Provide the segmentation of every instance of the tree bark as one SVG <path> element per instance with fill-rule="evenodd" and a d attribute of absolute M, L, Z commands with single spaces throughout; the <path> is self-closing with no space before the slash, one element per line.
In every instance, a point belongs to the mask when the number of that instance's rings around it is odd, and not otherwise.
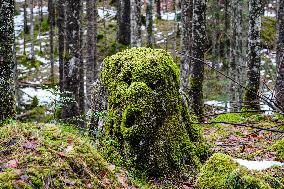
<path fill-rule="evenodd" d="M 180 66 L 181 80 L 181 90 L 183 94 L 184 100 L 186 101 L 190 94 L 190 88 L 189 75 L 190 77 L 191 53 L 192 33 L 192 20 L 193 4 L 193 0 L 183 0 L 185 1 L 181 1 L 181 32 L 182 30 L 181 39 L 181 43 L 182 53 Z M 188 103 L 187 101 L 187 105 L 189 105 Z"/>
<path fill-rule="evenodd" d="M 262 11 L 261 0 L 250 0 L 249 3 L 249 23 L 248 46 L 248 59 L 247 66 L 248 64 L 247 76 L 248 80 L 247 84 L 247 88 L 245 92 L 245 99 L 244 97 L 245 104 L 248 109 L 258 109 L 260 108 L 259 103 L 259 99 L 258 95 L 260 83 L 260 63 L 261 59 L 260 48 L 261 48 L 260 43 L 261 20 L 261 15 Z"/>
<path fill-rule="evenodd" d="M 87 29 L 87 53 L 86 74 L 86 89 L 87 105 L 87 109 L 91 109 L 91 104 L 90 100 L 92 95 L 92 86 L 94 83 L 99 77 L 99 65 L 97 59 L 97 47 L 96 49 L 97 43 L 97 39 L 96 35 L 97 31 L 97 16 L 96 5 L 96 1 L 92 0 L 87 0 L 87 20 L 88 24 Z M 130 37 L 130 33 L 129 36 L 127 37 Z"/>
<path fill-rule="evenodd" d="M 238 85 L 243 84 L 243 80 L 242 80 L 244 72 L 243 73 L 244 66 L 245 68 L 243 61 L 243 39 L 242 30 L 243 26 L 242 19 L 242 14 L 243 0 L 232 0 L 231 5 L 231 13 L 232 17 L 231 24 L 231 38 L 230 43 L 231 47 L 230 48 L 230 76 L 234 78 L 234 80 L 238 82 L 239 83 L 237 84 L 233 82 L 230 83 L 230 101 L 233 102 L 231 106 L 235 110 L 239 110 L 242 104 L 243 89 L 240 85 Z"/>
<path fill-rule="evenodd" d="M 161 19 L 161 0 L 156 0 L 156 9 L 157 15 L 157 19 Z"/>
<path fill-rule="evenodd" d="M 58 42 L 59 60 L 59 84 L 60 92 L 63 92 L 64 87 L 63 86 L 64 82 L 63 81 L 63 75 L 64 69 L 63 71 L 64 63 L 65 45 L 65 31 L 66 33 L 65 25 L 66 21 L 65 20 L 65 1 L 63 0 L 58 0 L 57 4 L 58 20 L 57 18 L 58 36 Z"/>
<path fill-rule="evenodd" d="M 30 0 L 30 32 L 31 42 L 31 46 L 30 59 L 33 60 L 35 59 L 34 48 L 34 41 L 35 43 L 34 34 L 34 16 L 33 11 L 34 5 L 33 0 Z"/>
<path fill-rule="evenodd" d="M 0 122 L 1 122 L 9 118 L 14 118 L 15 114 L 15 97 L 14 76 L 14 71 L 15 63 L 13 59 L 13 55 L 14 33 L 14 8 L 15 10 L 14 0 L 2 0 L 0 4 L 0 113 Z"/>
<path fill-rule="evenodd" d="M 204 69 L 204 58 L 206 39 L 206 1 L 204 0 L 194 0 L 193 19 L 193 23 L 192 27 L 193 31 L 192 42 L 192 56 L 194 57 L 192 60 L 192 71 L 190 81 L 190 90 L 192 101 L 192 108 L 195 114 L 201 119 L 202 119 L 203 115 L 203 91 Z"/>
<path fill-rule="evenodd" d="M 277 24 L 277 50 L 276 55 L 277 73 L 275 90 L 275 98 L 278 105 L 283 109 L 280 110 L 284 111 L 284 0 L 280 0 L 279 2 L 279 6 L 277 18 L 278 23 Z"/>
<path fill-rule="evenodd" d="M 117 41 L 122 44 L 125 45 L 130 45 L 131 39 L 130 19 L 130 0 L 117 0 L 118 7 L 117 16 L 117 21 L 118 25 L 117 32 Z"/>
<path fill-rule="evenodd" d="M 67 17 L 66 30 L 66 34 L 67 34 L 66 38 L 68 46 L 66 46 L 65 60 L 64 65 L 64 89 L 65 97 L 68 101 L 62 108 L 62 118 L 69 122 L 73 123 L 78 124 L 79 121 L 73 120 L 80 115 L 79 103 L 80 103 L 79 93 L 80 85 L 80 79 L 79 75 L 80 69 L 80 51 L 81 53 L 80 46 L 81 42 L 80 41 L 80 26 L 81 22 L 80 15 L 80 1 L 76 0 L 67 0 L 67 11 L 66 15 Z"/>
<path fill-rule="evenodd" d="M 24 13 L 24 30 L 23 41 L 24 39 L 23 44 L 24 42 L 23 46 L 24 44 L 23 54 L 26 55 L 26 34 L 28 34 L 28 30 L 27 19 L 27 0 L 25 0 L 23 5 Z"/>
<path fill-rule="evenodd" d="M 141 7 L 142 3 L 141 0 L 130 0 L 131 10 L 131 14 L 130 19 L 131 17 L 131 47 L 140 47 L 141 45 Z"/>
<path fill-rule="evenodd" d="M 49 22 L 49 37 L 50 53 L 49 51 L 50 57 L 50 80 L 53 85 L 54 83 L 54 19 L 54 9 L 53 0 L 48 0 L 48 8 L 49 16 L 48 14 Z"/>
<path fill-rule="evenodd" d="M 146 17 L 146 22 L 147 38 L 147 47 L 148 47 L 152 48 L 153 46 L 154 41 L 153 30 L 153 0 L 147 0 Z"/>

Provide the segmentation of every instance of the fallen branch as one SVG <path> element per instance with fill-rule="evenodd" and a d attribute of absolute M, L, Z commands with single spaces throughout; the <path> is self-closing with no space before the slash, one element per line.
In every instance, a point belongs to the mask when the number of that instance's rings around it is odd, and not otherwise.
<path fill-rule="evenodd" d="M 262 128 L 254 125 L 241 123 L 236 123 L 221 121 L 216 121 L 212 122 L 203 122 L 205 123 L 199 122 L 192 122 L 192 124 L 226 124 L 236 126 L 245 127 L 249 127 L 255 129 L 269 131 L 271 132 L 284 133 L 284 130 L 280 130 L 267 128 Z"/>

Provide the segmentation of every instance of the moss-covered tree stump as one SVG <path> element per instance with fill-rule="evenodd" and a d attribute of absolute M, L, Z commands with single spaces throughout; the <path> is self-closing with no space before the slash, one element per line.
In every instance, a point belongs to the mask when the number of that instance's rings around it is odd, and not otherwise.
<path fill-rule="evenodd" d="M 201 135 L 201 131 L 199 126 L 189 124 L 191 120 L 186 106 L 183 101 L 179 91 L 180 86 L 179 75 L 179 70 L 172 58 L 168 53 L 162 50 L 155 50 L 147 48 L 134 48 L 123 51 L 105 59 L 101 77 L 103 85 L 105 86 L 108 94 L 108 120 L 105 126 L 107 135 L 119 142 L 123 148 L 121 151 L 122 156 L 128 158 L 135 168 L 145 171 L 149 174 L 154 175 L 166 174 L 173 171 L 189 170 L 195 170 L 200 166 L 200 161 L 206 157 L 208 149 Z"/>

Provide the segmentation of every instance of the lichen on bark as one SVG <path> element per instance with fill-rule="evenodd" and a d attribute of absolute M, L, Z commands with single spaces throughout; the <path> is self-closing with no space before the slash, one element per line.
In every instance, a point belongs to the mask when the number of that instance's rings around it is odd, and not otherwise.
<path fill-rule="evenodd" d="M 5 0 L 0 2 L 0 123 L 6 119 L 14 117 L 15 113 L 15 99 L 14 95 L 15 91 L 14 86 L 14 73 L 15 65 L 13 57 L 13 49 L 12 49 L 14 41 L 14 9 L 15 9 L 13 0 Z"/>
<path fill-rule="evenodd" d="M 194 170 L 198 169 L 201 161 L 206 158 L 208 152 L 208 148 L 201 134 L 201 130 L 199 126 L 190 124 L 191 118 L 179 92 L 180 85 L 179 74 L 179 69 L 169 54 L 163 50 L 155 50 L 148 48 L 134 48 L 123 51 L 105 59 L 103 64 L 104 66 L 101 76 L 102 82 L 105 86 L 108 94 L 108 121 L 105 126 L 107 135 L 113 138 L 121 144 L 124 148 L 121 150 L 122 156 L 127 158 L 137 169 L 142 170 L 151 175 L 163 175 L 175 171 L 180 171 L 188 169 Z"/>

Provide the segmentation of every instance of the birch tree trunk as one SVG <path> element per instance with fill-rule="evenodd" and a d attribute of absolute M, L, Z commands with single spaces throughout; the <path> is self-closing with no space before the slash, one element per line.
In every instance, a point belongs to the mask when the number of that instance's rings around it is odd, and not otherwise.
<path fill-rule="evenodd" d="M 193 4 L 193 0 L 183 0 L 185 1 L 181 1 L 181 33 L 182 31 L 181 38 L 181 43 L 182 53 L 180 66 L 181 80 L 181 90 L 183 94 L 184 99 L 185 101 L 187 97 L 189 97 L 190 90 L 189 75 L 190 77 L 191 53 L 192 32 L 192 20 Z M 189 106 L 188 102 L 187 103 Z"/>
<path fill-rule="evenodd" d="M 204 69 L 204 58 L 206 39 L 206 0 L 194 0 L 193 18 L 192 33 L 193 31 L 192 42 L 192 56 L 194 57 L 192 60 L 192 69 L 190 81 L 190 90 L 192 101 L 192 108 L 195 114 L 201 119 L 203 115 L 203 91 Z"/>
<path fill-rule="evenodd" d="M 283 109 L 280 110 L 284 111 L 284 0 L 279 0 L 279 6 L 277 18 L 278 23 L 277 34 L 277 51 L 276 55 L 277 73 L 275 91 L 276 91 L 275 98 L 278 105 Z"/>
<path fill-rule="evenodd" d="M 14 0 L 2 0 L 0 4 L 0 123 L 6 119 L 15 117 L 15 99 L 14 76 L 14 71 L 15 63 L 13 59 L 13 55 L 14 33 L 14 8 L 15 10 Z"/>
<path fill-rule="evenodd" d="M 131 47 L 140 47 L 141 45 L 141 8 L 142 4 L 141 0 L 130 0 L 131 10 L 131 16 L 130 14 L 131 22 Z"/>
<path fill-rule="evenodd" d="M 33 0 L 30 0 L 30 32 L 31 42 L 31 46 L 30 59 L 33 60 L 35 59 L 34 48 L 34 41 L 35 43 L 34 34 L 34 16 L 33 11 L 34 5 Z"/>
<path fill-rule="evenodd" d="M 148 47 L 152 48 L 153 46 L 154 41 L 153 30 L 153 0 L 147 0 L 146 15 L 146 22 L 147 38 L 147 47 Z"/>
<path fill-rule="evenodd" d="M 50 59 L 50 80 L 53 85 L 54 81 L 54 9 L 53 0 L 48 0 L 48 8 L 49 16 L 48 14 L 49 22 L 49 37 L 50 53 L 49 51 Z"/>
<path fill-rule="evenodd" d="M 117 0 L 118 7 L 117 16 L 117 21 L 118 25 L 117 32 L 117 41 L 122 44 L 125 45 L 130 45 L 131 39 L 130 18 L 130 0 Z"/>
<path fill-rule="evenodd" d="M 99 76 L 99 66 L 97 60 L 97 49 L 96 47 L 97 43 L 97 39 L 96 35 L 97 31 L 97 18 L 96 5 L 96 1 L 92 0 L 87 0 L 87 20 L 88 24 L 87 29 L 87 53 L 86 74 L 86 89 L 87 95 L 86 93 L 87 99 L 87 108 L 90 109 L 91 105 L 90 98 L 91 100 L 92 92 L 92 86 L 96 80 Z M 130 33 L 129 36 L 130 38 Z"/>
<path fill-rule="evenodd" d="M 247 74 L 248 81 L 247 84 L 247 88 L 245 92 L 245 97 L 244 99 L 246 107 L 250 109 L 258 109 L 260 108 L 259 103 L 259 99 L 258 95 L 260 83 L 260 66 L 261 56 L 260 52 L 261 48 L 260 43 L 261 18 L 262 9 L 261 0 L 250 0 L 249 3 L 249 22 L 248 45 L 248 58 L 247 63 L 248 67 Z"/>

